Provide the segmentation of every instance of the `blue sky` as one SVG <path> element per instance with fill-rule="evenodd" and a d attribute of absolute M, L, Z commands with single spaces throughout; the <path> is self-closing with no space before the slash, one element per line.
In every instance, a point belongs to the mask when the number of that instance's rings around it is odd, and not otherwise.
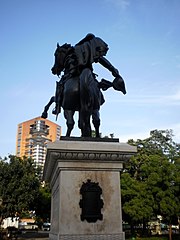
<path fill-rule="evenodd" d="M 54 93 L 57 77 L 51 74 L 50 70 L 54 62 L 54 52 L 58 41 L 60 45 L 66 42 L 74 45 L 88 33 L 92 33 L 101 38 L 110 46 L 106 57 L 119 71 L 126 83 L 127 94 L 125 95 L 112 89 L 107 90 L 104 94 L 106 101 L 101 110 L 101 125 L 100 130 L 105 136 L 114 133 L 115 138 L 120 138 L 120 142 L 125 142 L 129 139 L 143 139 L 149 136 L 150 131 L 156 129 L 172 129 L 174 134 L 174 140 L 180 143 L 180 26 L 180 0 L 81 0 L 77 1 L 43 0 L 0 0 L 0 80 L 1 87 L 0 102 L 1 119 L 0 130 L 0 156 L 3 157 L 9 154 L 15 154 L 17 124 L 35 117 L 40 116 L 45 105 Z M 98 81 L 102 78 L 113 80 L 112 75 L 99 64 L 94 65 L 94 70 L 98 75 Z M 55 117 L 50 111 L 48 119 L 61 125 L 63 136 L 66 130 L 65 120 L 61 114 L 56 122 Z M 76 123 L 72 136 L 80 136 L 80 132 Z"/>

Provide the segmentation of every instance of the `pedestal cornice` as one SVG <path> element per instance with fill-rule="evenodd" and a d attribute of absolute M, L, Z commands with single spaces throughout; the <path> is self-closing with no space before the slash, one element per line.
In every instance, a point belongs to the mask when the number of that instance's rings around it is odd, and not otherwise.
<path fill-rule="evenodd" d="M 121 163 L 121 166 L 125 162 L 129 160 L 131 156 L 132 156 L 137 152 L 136 147 L 130 145 L 125 143 L 113 142 L 103 142 L 81 141 L 67 141 L 61 140 L 53 143 L 49 143 L 47 147 L 47 152 L 43 176 L 44 180 L 49 181 L 51 177 L 52 170 L 54 169 L 57 162 L 67 163 L 72 162 L 70 163 L 80 162 L 81 164 L 86 163 L 96 163 L 94 164 L 103 163 Z"/>

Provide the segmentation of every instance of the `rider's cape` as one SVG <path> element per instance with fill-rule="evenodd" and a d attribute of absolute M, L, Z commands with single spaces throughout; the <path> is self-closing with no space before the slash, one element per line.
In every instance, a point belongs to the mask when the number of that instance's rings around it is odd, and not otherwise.
<path fill-rule="evenodd" d="M 74 48 L 75 53 L 78 61 L 78 65 L 86 65 L 91 64 L 95 62 L 98 62 L 99 57 L 105 56 L 108 50 L 108 46 L 101 38 L 93 36 L 90 40 L 86 41 L 81 40 L 80 43 L 76 44 Z"/>

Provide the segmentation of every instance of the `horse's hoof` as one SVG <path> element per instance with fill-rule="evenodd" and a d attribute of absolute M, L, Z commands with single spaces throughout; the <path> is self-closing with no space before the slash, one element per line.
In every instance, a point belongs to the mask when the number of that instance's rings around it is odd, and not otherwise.
<path fill-rule="evenodd" d="M 43 112 L 41 116 L 41 118 L 42 118 L 46 119 L 48 116 L 49 115 L 45 112 Z"/>

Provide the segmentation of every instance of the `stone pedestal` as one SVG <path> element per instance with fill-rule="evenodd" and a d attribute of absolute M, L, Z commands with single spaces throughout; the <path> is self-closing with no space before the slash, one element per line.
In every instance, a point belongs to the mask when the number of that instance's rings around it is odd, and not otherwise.
<path fill-rule="evenodd" d="M 122 229 L 121 201 L 120 182 L 120 172 L 123 168 L 123 163 L 136 153 L 136 148 L 129 145 L 117 142 L 104 142 L 82 141 L 69 141 L 61 140 L 56 142 L 48 144 L 46 160 L 44 170 L 44 177 L 45 181 L 50 182 L 50 186 L 52 191 L 51 208 L 51 230 L 49 236 L 50 240 L 107 240 L 124 240 L 125 236 Z M 82 209 L 82 202 L 85 201 L 90 205 L 97 201 L 101 203 L 99 210 L 101 217 L 90 222 L 82 212 L 86 210 L 87 204 Z M 96 200 L 96 190 L 94 190 L 90 193 L 86 194 L 86 200 L 83 200 L 83 196 L 80 192 L 81 188 L 85 185 L 86 192 L 88 183 L 92 183 L 103 191 Z M 90 207 L 89 212 L 93 211 Z M 89 200 L 87 196 L 91 196 Z"/>

